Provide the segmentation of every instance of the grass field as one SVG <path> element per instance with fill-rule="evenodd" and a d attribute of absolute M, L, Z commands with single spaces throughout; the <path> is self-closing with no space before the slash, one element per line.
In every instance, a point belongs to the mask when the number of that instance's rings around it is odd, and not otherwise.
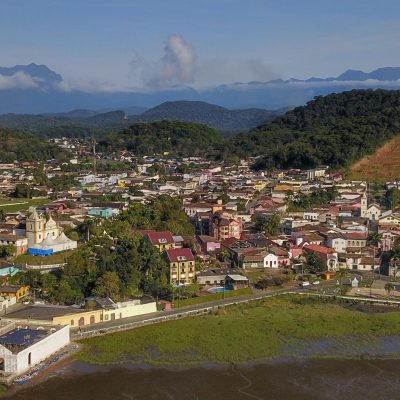
<path fill-rule="evenodd" d="M 383 182 L 397 178 L 400 178 L 400 136 L 398 136 L 391 140 L 373 154 L 365 157 L 351 166 L 346 178 L 356 180 L 365 180 L 373 182 Z"/>
<path fill-rule="evenodd" d="M 8 199 L 1 198 L 0 201 L 0 209 L 4 210 L 6 212 L 16 212 L 24 210 L 26 210 L 31 206 L 38 206 L 49 203 L 49 199 L 12 199 L 6 198 Z"/>
<path fill-rule="evenodd" d="M 39 265 L 60 264 L 65 263 L 69 255 L 73 253 L 74 250 L 69 250 L 56 253 L 49 256 L 42 257 L 25 254 L 15 257 L 13 261 L 17 264 Z"/>
<path fill-rule="evenodd" d="M 83 348 L 78 355 L 79 359 L 86 362 L 100 364 L 111 364 L 127 362 L 134 363 L 144 363 L 154 365 L 177 365 L 206 362 L 221 363 L 236 363 L 273 358 L 292 345 L 303 341 L 328 338 L 333 338 L 346 344 L 350 337 L 364 343 L 372 340 L 378 336 L 398 335 L 400 328 L 400 312 L 371 313 L 349 310 L 331 300 L 311 299 L 287 295 L 221 309 L 214 314 L 177 320 L 85 340 Z"/>
<path fill-rule="evenodd" d="M 214 293 L 206 295 L 197 297 L 177 300 L 176 299 L 173 303 L 174 308 L 187 306 L 196 304 L 200 304 L 210 302 L 217 300 L 221 300 L 223 297 L 223 293 Z M 225 291 L 224 298 L 229 298 L 236 297 L 244 295 L 252 294 L 251 288 L 245 288 L 232 291 Z"/>

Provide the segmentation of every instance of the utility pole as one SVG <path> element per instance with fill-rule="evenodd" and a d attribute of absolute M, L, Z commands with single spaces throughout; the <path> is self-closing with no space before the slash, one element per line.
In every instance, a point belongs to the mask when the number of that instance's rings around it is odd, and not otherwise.
<path fill-rule="evenodd" d="M 96 163 L 97 159 L 96 152 L 96 141 L 93 135 L 91 140 L 93 147 L 93 173 L 96 174 Z"/>

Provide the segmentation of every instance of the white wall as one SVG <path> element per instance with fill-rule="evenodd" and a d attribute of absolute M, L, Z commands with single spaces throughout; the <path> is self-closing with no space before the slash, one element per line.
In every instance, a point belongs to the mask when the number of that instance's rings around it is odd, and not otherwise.
<path fill-rule="evenodd" d="M 34 365 L 44 360 L 62 348 L 70 343 L 70 331 L 69 326 L 65 326 L 60 329 L 56 331 L 42 340 L 36 343 L 20 352 L 16 355 L 17 359 L 17 368 L 16 373 L 19 374 L 23 373 Z M 28 364 L 29 353 L 31 353 L 31 365 Z"/>

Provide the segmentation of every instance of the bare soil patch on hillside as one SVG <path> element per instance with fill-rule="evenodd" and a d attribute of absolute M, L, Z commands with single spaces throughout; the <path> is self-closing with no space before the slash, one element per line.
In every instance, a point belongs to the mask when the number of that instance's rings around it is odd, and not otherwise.
<path fill-rule="evenodd" d="M 377 150 L 374 154 L 364 157 L 350 167 L 349 179 L 375 181 L 385 181 L 392 180 L 396 178 L 400 178 L 400 136 L 397 137 L 389 141 L 383 146 Z"/>

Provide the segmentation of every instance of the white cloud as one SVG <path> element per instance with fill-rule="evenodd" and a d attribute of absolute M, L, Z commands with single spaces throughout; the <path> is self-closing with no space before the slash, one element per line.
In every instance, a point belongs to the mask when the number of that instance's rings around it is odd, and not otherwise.
<path fill-rule="evenodd" d="M 143 70 L 143 78 L 146 85 L 150 87 L 165 87 L 183 84 L 192 83 L 195 78 L 196 60 L 197 58 L 193 47 L 179 34 L 175 34 L 170 36 L 169 36 L 165 44 L 163 57 L 149 69 Z M 143 61 L 139 60 L 141 65 L 143 65 Z"/>
<path fill-rule="evenodd" d="M 0 90 L 19 89 L 24 89 L 39 88 L 38 84 L 35 82 L 31 76 L 26 74 L 20 71 L 12 75 L 0 75 Z"/>

